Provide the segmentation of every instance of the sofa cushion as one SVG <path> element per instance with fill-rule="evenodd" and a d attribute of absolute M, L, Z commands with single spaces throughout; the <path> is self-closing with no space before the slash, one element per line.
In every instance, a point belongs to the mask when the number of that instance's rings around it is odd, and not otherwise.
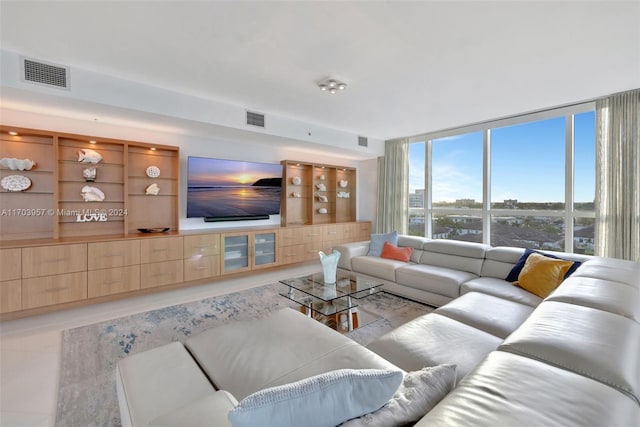
<path fill-rule="evenodd" d="M 342 424 L 340 427 L 382 427 L 412 425 L 427 413 L 445 396 L 455 387 L 456 379 L 456 365 L 439 365 L 434 367 L 426 367 L 418 371 L 409 372 L 405 375 L 402 383 L 391 400 L 378 410 Z"/>
<path fill-rule="evenodd" d="M 381 258 L 392 259 L 407 262 L 411 261 L 411 256 L 414 248 L 408 247 L 399 247 L 392 244 L 388 242 L 385 242 L 380 256 Z"/>
<path fill-rule="evenodd" d="M 423 237 L 403 235 L 398 235 L 398 247 L 409 247 L 413 248 L 411 256 L 411 262 L 418 263 L 423 252 L 423 246 L 425 242 L 429 240 Z"/>
<path fill-rule="evenodd" d="M 523 268 L 520 272 L 516 281 L 512 283 L 542 298 L 546 298 L 562 281 L 575 262 L 550 258 L 537 253 L 531 253 L 528 257 Z"/>
<path fill-rule="evenodd" d="M 640 417 L 640 407 L 631 399 L 627 398 L 611 387 L 576 373 L 525 357 L 496 351 L 492 353 L 446 397 L 419 422 L 415 427 L 440 427 L 463 426 L 485 427 L 518 426 L 560 426 L 565 427 L 612 426 L 625 427 L 636 426 Z"/>
<path fill-rule="evenodd" d="M 439 294 L 456 299 L 460 294 L 460 285 L 467 281 L 478 277 L 472 273 L 454 269 L 422 264 L 411 264 L 398 267 L 395 273 L 395 280 L 398 284 Z"/>
<path fill-rule="evenodd" d="M 569 267 L 565 273 L 564 278 L 568 277 L 575 272 L 577 268 L 581 265 L 581 261 L 575 261 L 561 256 L 543 252 L 534 250 L 527 248 L 521 257 L 516 263 L 511 270 L 505 280 L 512 282 L 519 280 L 519 276 L 522 270 L 525 266 L 527 261 L 532 254 L 537 254 L 541 256 L 553 259 L 561 259 L 573 262 Z"/>
<path fill-rule="evenodd" d="M 181 343 L 175 342 L 127 357 L 119 361 L 116 370 L 116 378 L 121 418 L 124 425 L 145 426 L 150 425 L 151 421 L 185 407 L 196 401 L 207 398 L 215 393 L 214 388 Z"/>
<path fill-rule="evenodd" d="M 381 234 L 373 234 L 371 235 L 369 251 L 367 254 L 369 256 L 380 256 L 383 246 L 384 242 L 388 242 L 397 245 L 398 243 L 398 235 L 397 231 L 393 231 L 393 232 Z"/>
<path fill-rule="evenodd" d="M 229 419 L 234 427 L 251 427 L 298 426 L 321 427 L 338 425 L 348 420 L 377 410 L 390 400 L 402 382 L 404 373 L 398 370 L 387 370 L 365 369 L 359 370 L 343 369 L 325 373 L 287 384 L 258 391 L 239 402 L 238 406 L 229 413 Z"/>
<path fill-rule="evenodd" d="M 492 295 L 534 307 L 536 307 L 543 299 L 521 288 L 515 286 L 511 283 L 504 280 L 491 277 L 480 277 L 468 281 L 462 284 L 460 288 L 460 293 L 463 294 L 474 291 Z"/>
<path fill-rule="evenodd" d="M 498 337 L 487 333 L 448 317 L 433 313 L 419 317 L 402 325 L 370 343 L 367 347 L 387 360 L 406 371 L 418 370 L 426 366 L 434 366 L 442 364 L 455 364 L 457 368 L 457 376 L 459 380 L 470 371 L 490 352 L 496 349 L 503 340 Z"/>
<path fill-rule="evenodd" d="M 633 399 L 640 405 L 640 365 L 637 360 L 640 349 L 640 324 L 630 319 L 604 311 L 555 301 L 544 301 L 518 330 L 511 334 L 499 348 L 501 350 L 530 357 L 577 373 L 615 388 Z"/>
<path fill-rule="evenodd" d="M 218 391 L 214 393 L 193 401 L 181 408 L 171 411 L 156 418 L 150 422 L 149 427 L 200 427 L 206 424 L 218 427 L 232 427 L 228 419 L 228 414 L 237 404 L 236 399 L 229 393 L 225 391 Z"/>
<path fill-rule="evenodd" d="M 272 313 L 260 319 L 244 321 L 234 321 L 225 325 L 206 330 L 188 339 L 185 345 L 217 388 L 227 390 L 239 400 L 255 392 L 266 388 L 289 383 L 320 374 L 339 369 L 398 369 L 394 365 L 352 340 L 291 308 L 287 308 Z"/>
<path fill-rule="evenodd" d="M 424 243 L 423 248 L 424 252 L 420 260 L 420 264 L 425 264 L 458 270 L 472 273 L 477 276 L 480 275 L 486 251 L 490 246 L 482 244 L 452 240 L 431 240 Z"/>
<path fill-rule="evenodd" d="M 640 263 L 619 259 L 594 257 L 588 261 L 584 262 L 582 266 L 574 274 L 578 277 L 588 277 L 614 281 L 627 284 L 640 289 Z"/>
<path fill-rule="evenodd" d="M 564 281 L 546 300 L 562 302 L 585 306 L 614 313 L 634 320 L 640 323 L 640 289 L 623 283 L 608 280 L 584 277 L 576 277 L 572 276 Z"/>
<path fill-rule="evenodd" d="M 463 295 L 442 307 L 436 310 L 436 313 L 456 320 L 501 338 L 505 338 L 520 326 L 528 317 L 534 311 L 533 307 L 490 295 L 477 292 L 470 292 Z"/>
<path fill-rule="evenodd" d="M 502 279 L 505 279 L 513 268 L 514 264 L 518 261 L 524 252 L 524 248 L 506 247 L 502 246 L 500 247 L 494 247 L 487 249 L 485 256 L 485 260 L 483 263 L 481 274 L 482 277 L 490 277 Z"/>
<path fill-rule="evenodd" d="M 351 267 L 353 271 L 358 272 L 386 280 L 394 282 L 396 281 L 396 270 L 397 268 L 408 265 L 405 261 L 392 260 L 383 258 L 367 256 L 362 256 L 360 257 L 356 257 L 351 260 Z"/>

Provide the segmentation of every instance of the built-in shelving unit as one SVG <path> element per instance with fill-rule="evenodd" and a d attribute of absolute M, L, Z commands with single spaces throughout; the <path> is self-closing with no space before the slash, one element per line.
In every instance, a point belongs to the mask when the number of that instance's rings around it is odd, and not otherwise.
<path fill-rule="evenodd" d="M 32 170 L 12 170 L 4 168 L 0 169 L 0 179 L 9 175 L 21 175 L 31 179 L 31 188 L 17 192 L 1 190 L 0 213 L 0 239 L 4 241 L 40 239 L 53 239 L 96 236 L 137 234 L 140 228 L 169 228 L 175 231 L 179 227 L 178 207 L 179 151 L 178 147 L 55 132 L 2 126 L 0 130 L 0 158 L 31 159 L 37 163 Z M 81 193 L 85 186 L 96 188 L 105 195 L 103 201 L 85 201 Z M 83 150 L 92 150 L 98 152 L 102 158 L 97 164 L 80 161 L 79 153 Z M 149 166 L 159 167 L 160 176 L 152 178 L 146 175 L 146 171 Z M 146 194 L 146 190 L 153 182 L 161 189 L 157 195 Z M 95 178 L 89 181 L 82 173 L 88 169 L 95 169 Z"/>
<path fill-rule="evenodd" d="M 282 162 L 284 171 L 281 214 L 282 225 L 286 226 L 297 225 L 327 224 L 346 222 L 352 222 L 356 220 L 356 169 L 354 168 L 286 160 Z"/>

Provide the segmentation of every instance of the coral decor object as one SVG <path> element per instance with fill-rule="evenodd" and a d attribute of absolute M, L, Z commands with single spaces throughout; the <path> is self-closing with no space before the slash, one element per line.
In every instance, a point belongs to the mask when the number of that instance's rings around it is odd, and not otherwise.
<path fill-rule="evenodd" d="M 160 190 L 157 184 L 155 183 L 153 183 L 146 188 L 145 193 L 147 195 L 158 195 Z"/>
<path fill-rule="evenodd" d="M 328 200 L 327 196 L 321 195 L 319 194 L 315 194 L 316 197 L 319 202 L 327 203 L 328 201 Z"/>
<path fill-rule="evenodd" d="M 317 183 L 316 186 L 317 190 L 320 191 L 326 191 L 326 187 L 324 183 Z"/>
<path fill-rule="evenodd" d="M 78 162 L 96 164 L 100 162 L 103 158 L 99 153 L 94 150 L 86 148 L 88 149 L 81 149 L 78 153 Z"/>
<path fill-rule="evenodd" d="M 298 176 L 296 176 L 292 178 L 292 184 L 296 185 L 300 185 L 302 181 L 300 177 Z"/>
<path fill-rule="evenodd" d="M 100 202 L 105 200 L 105 194 L 101 190 L 96 187 L 88 186 L 84 186 L 81 191 L 81 195 L 85 202 Z"/>
<path fill-rule="evenodd" d="M 348 192 L 341 191 L 337 193 L 337 197 L 340 198 L 350 198 L 350 193 Z"/>
<path fill-rule="evenodd" d="M 339 186 L 342 188 L 346 188 L 348 185 L 348 181 L 346 180 L 340 180 L 339 182 Z"/>
<path fill-rule="evenodd" d="M 95 181 L 96 177 L 97 171 L 95 167 L 90 167 L 83 170 L 83 176 L 86 182 L 91 182 Z"/>
<path fill-rule="evenodd" d="M 19 171 L 27 170 L 31 170 L 36 164 L 35 162 L 29 159 L 6 158 L 2 158 L 0 161 L 0 165 L 5 168 L 12 170 L 21 170 Z"/>
<path fill-rule="evenodd" d="M 27 189 L 31 186 L 31 180 L 25 176 L 19 175 L 10 175 L 3 178 L 0 182 L 1 187 L 7 191 L 16 192 L 23 191 Z"/>

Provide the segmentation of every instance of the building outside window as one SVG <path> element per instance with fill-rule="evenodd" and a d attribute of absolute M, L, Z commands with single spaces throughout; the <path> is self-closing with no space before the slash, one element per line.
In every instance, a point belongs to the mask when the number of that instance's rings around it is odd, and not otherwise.
<path fill-rule="evenodd" d="M 410 234 L 440 239 L 450 239 L 486 243 L 495 246 L 527 247 L 548 250 L 594 254 L 595 190 L 595 115 L 593 102 L 576 106 L 415 137 L 409 148 L 409 192 L 408 221 Z"/>

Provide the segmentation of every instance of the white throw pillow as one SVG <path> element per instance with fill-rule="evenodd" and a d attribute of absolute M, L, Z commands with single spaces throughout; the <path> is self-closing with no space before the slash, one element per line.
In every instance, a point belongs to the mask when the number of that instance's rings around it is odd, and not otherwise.
<path fill-rule="evenodd" d="M 456 377 L 456 365 L 440 365 L 433 367 L 427 367 L 420 370 L 407 373 L 402 383 L 391 400 L 380 409 L 356 419 L 350 420 L 340 425 L 340 427 L 389 427 L 402 426 L 415 423 L 426 414 L 455 387 Z"/>
<path fill-rule="evenodd" d="M 299 381 L 262 390 L 248 396 L 239 403 L 237 407 L 229 412 L 228 419 L 234 427 L 255 427 L 266 426 L 317 427 L 336 426 L 347 420 L 358 417 L 378 409 L 391 399 L 403 379 L 403 372 L 396 370 L 362 369 L 341 369 L 312 377 Z"/>

